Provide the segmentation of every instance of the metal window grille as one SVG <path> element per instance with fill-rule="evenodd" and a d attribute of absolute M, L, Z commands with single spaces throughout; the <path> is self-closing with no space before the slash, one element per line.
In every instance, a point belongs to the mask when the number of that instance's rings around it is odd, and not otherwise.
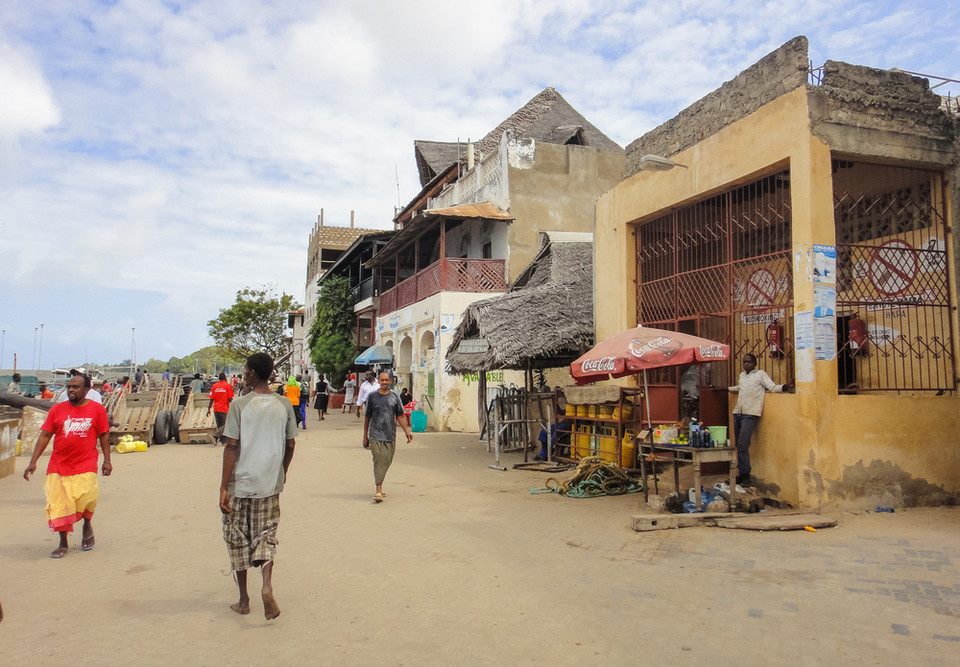
<path fill-rule="evenodd" d="M 951 300 L 947 258 L 944 184 L 942 174 L 937 171 L 834 159 L 833 163 L 834 203 L 837 253 L 838 383 L 840 393 L 875 391 L 955 390 L 956 386 L 951 318 Z"/>
<path fill-rule="evenodd" d="M 793 283 L 790 257 L 791 237 L 790 175 L 787 169 L 689 205 L 637 226 L 636 243 L 638 284 L 636 294 L 639 324 L 682 331 L 731 344 L 732 360 L 709 365 L 709 382 L 720 386 L 734 384 L 735 370 L 744 353 L 752 353 L 776 382 L 783 383 L 793 376 Z M 665 369 L 653 378 L 655 384 L 676 384 L 675 370 Z"/>

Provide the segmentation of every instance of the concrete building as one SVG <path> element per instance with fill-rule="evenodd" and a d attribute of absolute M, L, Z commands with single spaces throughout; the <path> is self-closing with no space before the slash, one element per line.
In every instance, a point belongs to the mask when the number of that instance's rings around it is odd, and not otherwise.
<path fill-rule="evenodd" d="M 378 344 L 393 346 L 397 372 L 427 414 L 429 427 L 439 430 L 472 430 L 478 422 L 477 378 L 446 373 L 443 360 L 457 324 L 469 303 L 502 291 L 530 264 L 540 250 L 540 231 L 592 232 L 596 199 L 623 179 L 624 151 L 586 120 L 552 88 L 547 88 L 475 144 L 416 141 L 415 148 L 423 189 L 395 218 L 399 231 L 368 265 L 379 267 L 383 284 L 376 330 Z M 491 385 L 523 381 L 520 373 L 490 372 L 485 379 Z"/>
<path fill-rule="evenodd" d="M 323 208 L 321 210 L 316 223 L 310 233 L 308 243 L 304 303 L 304 308 L 288 315 L 288 323 L 292 332 L 292 344 L 291 367 L 294 374 L 308 370 L 314 375 L 310 357 L 308 336 L 316 311 L 318 292 L 318 280 L 361 235 L 381 231 L 373 229 L 355 227 L 354 212 L 350 212 L 349 226 L 331 226 L 325 224 Z"/>
<path fill-rule="evenodd" d="M 627 147 L 627 179 L 598 201 L 595 270 L 597 340 L 640 324 L 691 332 L 730 344 L 734 359 L 708 365 L 701 380 L 700 411 L 707 424 L 728 424 L 734 400 L 711 388 L 736 384 L 743 355 L 751 351 L 776 382 L 796 379 L 796 394 L 769 394 L 751 450 L 754 475 L 762 488 L 806 508 L 955 503 L 960 495 L 960 451 L 952 443 L 960 425 L 960 398 L 957 391 L 957 250 L 951 233 L 958 215 L 958 118 L 922 77 L 831 61 L 810 72 L 806 39 L 799 36 Z M 658 375 L 651 390 L 656 420 L 678 417 L 678 375 L 673 370 Z M 671 166 L 662 156 L 686 168 L 652 171 Z"/>

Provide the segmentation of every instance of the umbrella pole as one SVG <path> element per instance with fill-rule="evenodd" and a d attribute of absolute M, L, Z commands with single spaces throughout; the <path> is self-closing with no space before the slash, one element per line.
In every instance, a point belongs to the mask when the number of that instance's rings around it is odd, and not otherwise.
<path fill-rule="evenodd" d="M 644 368 L 643 375 L 644 393 L 646 410 L 647 422 L 647 428 L 652 430 L 652 425 L 650 409 L 650 404 L 648 387 L 647 376 L 647 370 Z"/>

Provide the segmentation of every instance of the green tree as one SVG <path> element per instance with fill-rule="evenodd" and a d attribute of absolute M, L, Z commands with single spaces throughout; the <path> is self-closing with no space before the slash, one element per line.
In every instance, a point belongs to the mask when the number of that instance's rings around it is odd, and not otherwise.
<path fill-rule="evenodd" d="M 328 381 L 334 386 L 339 387 L 344 380 L 346 372 L 352 365 L 358 353 L 358 349 L 354 342 L 353 331 L 354 314 L 353 309 L 354 302 L 352 290 L 348 279 L 340 276 L 332 276 L 323 280 L 317 302 L 316 316 L 313 321 L 308 335 L 312 362 L 318 372 L 326 374 Z"/>
<path fill-rule="evenodd" d="M 267 352 L 275 361 L 289 350 L 290 343 L 286 335 L 288 313 L 300 307 L 291 296 L 284 293 L 278 296 L 273 286 L 264 286 L 258 289 L 246 288 L 237 292 L 236 301 L 231 307 L 219 310 L 219 316 L 207 322 L 209 334 L 216 344 L 227 352 L 233 360 L 240 361 L 254 352 Z M 206 365 L 210 360 L 205 358 L 200 365 Z"/>

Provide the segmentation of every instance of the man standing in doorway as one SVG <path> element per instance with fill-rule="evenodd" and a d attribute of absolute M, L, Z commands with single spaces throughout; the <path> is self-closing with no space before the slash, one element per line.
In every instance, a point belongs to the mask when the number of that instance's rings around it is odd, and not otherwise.
<path fill-rule="evenodd" d="M 756 368 L 757 360 L 755 355 L 749 353 L 744 355 L 742 363 L 743 367 L 737 386 L 728 387 L 728 391 L 739 394 L 737 403 L 733 411 L 734 421 L 734 435 L 737 451 L 738 473 L 736 483 L 746 485 L 751 484 L 751 469 L 749 449 L 753 432 L 761 418 L 766 391 L 777 393 L 794 391 L 793 380 L 781 385 L 775 384 L 768 374 Z"/>
<path fill-rule="evenodd" d="M 356 406 L 357 404 L 357 416 L 359 418 L 367 397 L 372 393 L 378 391 L 379 387 L 377 380 L 377 374 L 371 370 L 365 374 L 365 380 L 360 386 Z"/>
<path fill-rule="evenodd" d="M 98 442 L 103 454 L 102 475 L 109 476 L 112 470 L 109 440 L 109 424 L 106 412 L 102 405 L 87 398 L 91 380 L 85 373 L 71 376 L 67 383 L 68 402 L 56 404 L 51 408 L 43 425 L 30 462 L 22 476 L 28 481 L 36 470 L 38 460 L 52 438 L 56 436 L 47 469 L 45 488 L 47 502 L 46 511 L 50 528 L 59 534 L 59 546 L 50 554 L 50 558 L 61 559 L 68 551 L 67 533 L 73 532 L 73 524 L 82 517 L 83 526 L 81 547 L 83 551 L 93 550 L 95 542 L 92 520 L 99 494 L 97 478 Z"/>
<path fill-rule="evenodd" d="M 280 609 L 273 594 L 272 573 L 277 543 L 277 531 L 280 515 L 279 499 L 294 452 L 296 424 L 292 405 L 287 399 L 271 391 L 268 382 L 273 369 L 273 360 L 266 353 L 256 353 L 248 357 L 244 371 L 244 382 L 251 391 L 233 401 L 229 410 L 223 438 L 225 446 L 223 459 L 219 506 L 223 516 L 223 533 L 239 590 L 239 600 L 229 608 L 240 614 L 249 614 L 250 604 L 247 588 L 247 572 L 250 567 L 261 567 L 263 583 L 261 593 L 265 618 L 270 620 L 280 615 Z"/>
<path fill-rule="evenodd" d="M 403 407 L 397 394 L 390 391 L 391 381 L 389 373 L 380 372 L 378 390 L 366 396 L 363 447 L 370 449 L 372 454 L 376 489 L 372 500 L 378 503 L 383 501 L 386 496 L 382 488 L 386 473 L 392 462 L 396 449 L 396 422 L 403 414 Z M 413 434 L 404 420 L 400 420 L 400 425 L 406 435 L 407 443 L 413 442 Z"/>
<path fill-rule="evenodd" d="M 212 408 L 214 415 L 217 428 L 216 435 L 216 440 L 222 443 L 222 437 L 228 411 L 235 394 L 232 386 L 226 380 L 226 375 L 224 371 L 219 374 L 219 381 L 213 385 L 209 394 L 210 398 L 208 405 L 207 413 L 208 417 Z"/>

